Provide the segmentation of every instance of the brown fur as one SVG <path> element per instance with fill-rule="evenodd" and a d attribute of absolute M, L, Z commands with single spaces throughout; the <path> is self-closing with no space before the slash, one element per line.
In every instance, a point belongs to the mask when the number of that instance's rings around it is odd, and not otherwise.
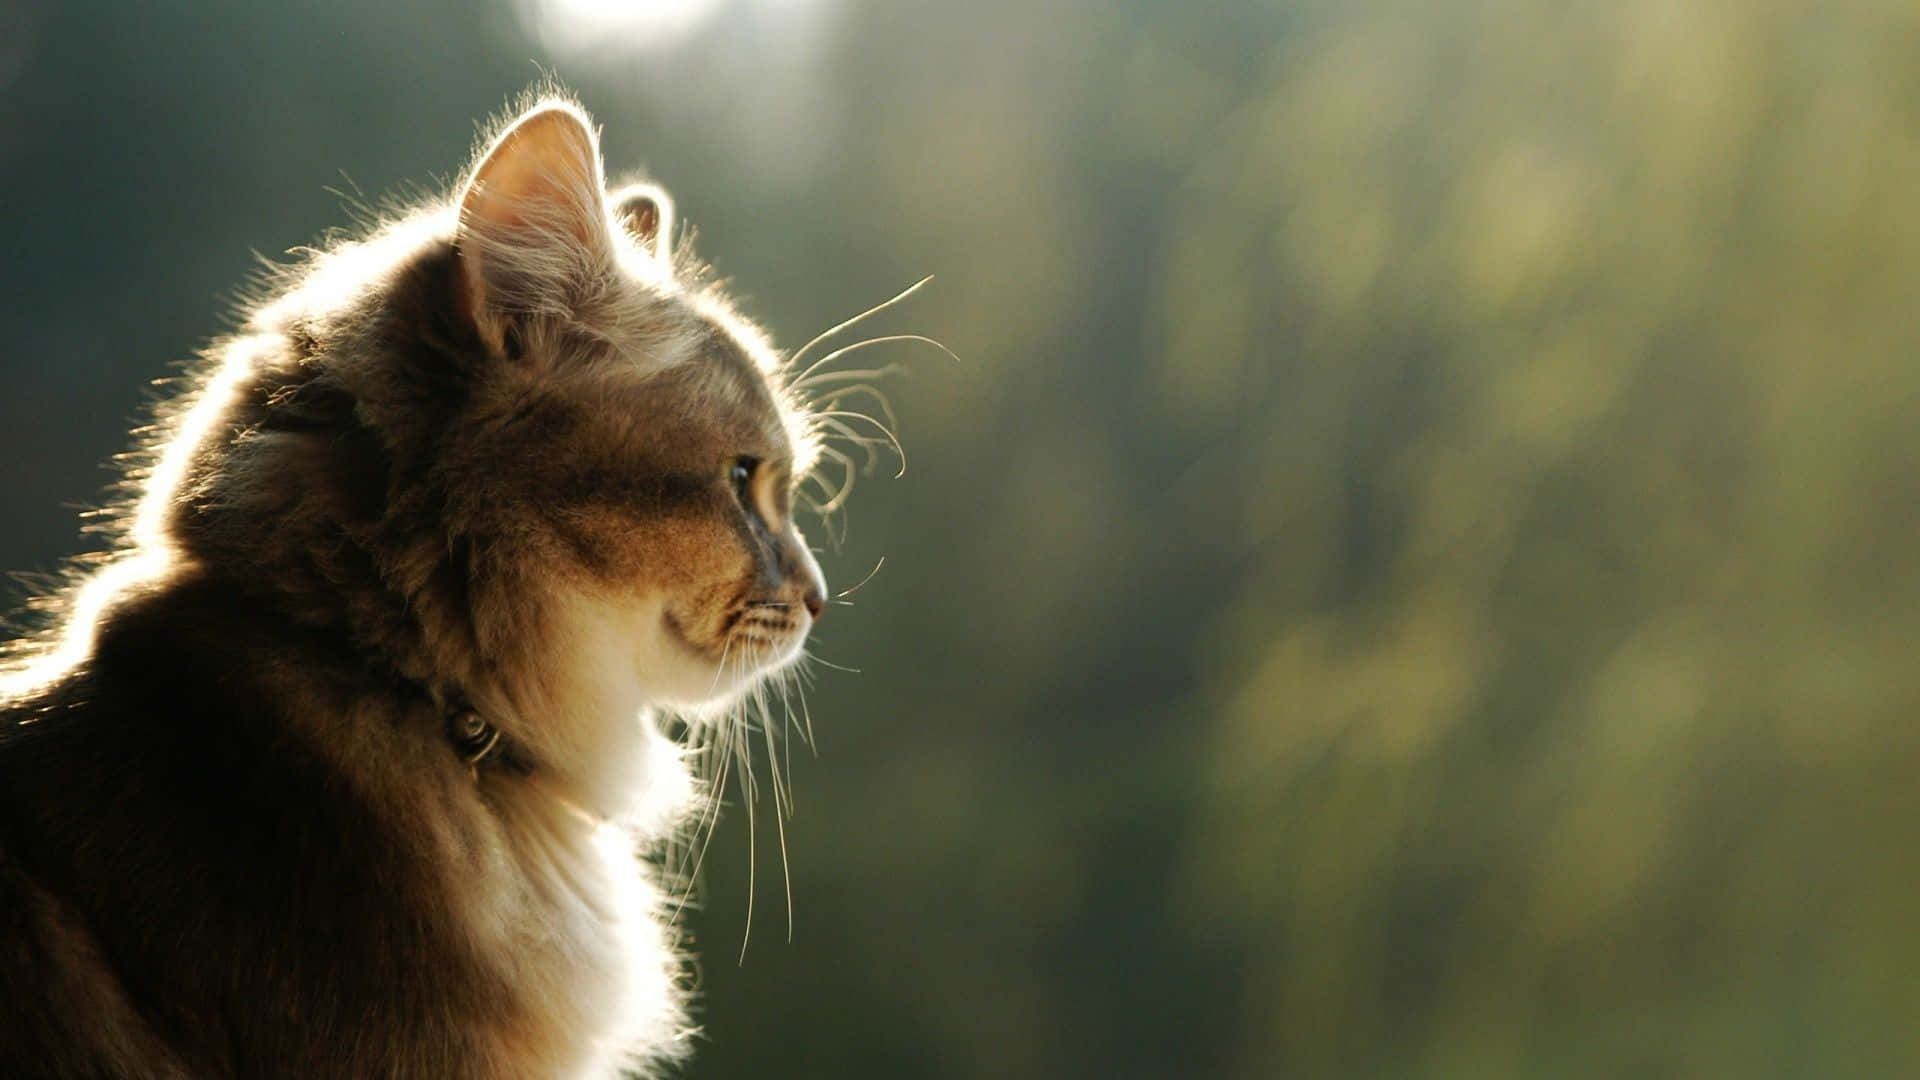
<path fill-rule="evenodd" d="M 766 341 L 671 250 L 672 206 L 651 184 L 607 196 L 594 129 L 572 104 L 538 101 L 489 140 L 452 202 L 421 208 L 286 275 L 164 421 L 122 551 L 76 590 L 66 620 L 0 683 L 0 1076 L 599 1076 L 676 1057 L 686 1046 L 679 962 L 637 849 L 672 830 L 692 791 L 679 756 L 647 709 L 723 700 L 796 655 L 822 603 L 820 574 L 792 522 L 792 491 L 814 462 L 813 425 Z M 470 766 L 448 723 L 468 707 L 500 734 L 503 749 Z"/>

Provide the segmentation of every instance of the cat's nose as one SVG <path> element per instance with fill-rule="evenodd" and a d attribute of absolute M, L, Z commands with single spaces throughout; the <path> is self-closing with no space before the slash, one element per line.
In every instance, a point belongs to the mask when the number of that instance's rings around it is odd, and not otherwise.
<path fill-rule="evenodd" d="M 820 618 L 824 609 L 824 601 L 821 591 L 815 588 L 809 588 L 803 598 L 803 603 L 813 620 L 817 622 Z"/>

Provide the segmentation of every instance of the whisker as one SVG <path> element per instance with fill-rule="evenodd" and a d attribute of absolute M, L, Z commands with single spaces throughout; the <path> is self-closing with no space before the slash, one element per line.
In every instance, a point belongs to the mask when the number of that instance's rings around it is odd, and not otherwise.
<path fill-rule="evenodd" d="M 799 693 L 804 703 L 804 693 L 797 685 L 794 667 L 780 673 L 777 683 L 782 706 L 782 745 L 784 764 L 788 779 L 786 786 L 787 797 L 786 814 L 790 818 L 795 812 L 792 778 L 791 748 L 794 741 L 791 732 L 796 723 L 793 707 L 793 696 Z M 789 853 L 782 826 L 781 845 L 786 893 L 789 944 L 793 940 L 795 929 L 793 891 Z"/>
<path fill-rule="evenodd" d="M 862 383 L 835 391 L 824 398 L 820 404 L 820 408 L 828 410 L 834 409 L 848 399 L 862 395 L 870 397 L 875 401 L 891 427 L 899 427 L 899 422 L 889 400 L 880 389 L 869 384 Z"/>
<path fill-rule="evenodd" d="M 853 487 L 858 468 L 855 462 L 845 454 L 830 446 L 821 446 L 822 455 L 837 461 L 843 466 L 843 481 L 840 487 L 824 505 L 823 514 L 830 514 L 843 506 Z"/>
<path fill-rule="evenodd" d="M 741 734 L 745 736 L 738 745 L 743 782 L 751 775 L 751 730 L 753 722 L 744 709 L 748 700 L 752 702 L 752 716 L 759 716 L 762 737 L 768 752 L 773 811 L 782 859 L 782 867 L 790 940 L 792 931 L 792 885 L 782 812 L 783 805 L 790 807 L 791 801 L 774 749 L 766 680 L 754 685 L 743 698 Z M 756 793 L 747 799 L 749 854 L 748 910 L 738 962 L 743 963 L 751 937 L 752 923 L 757 904 L 757 788 Z M 761 665 L 765 645 L 757 645 L 749 666 L 756 671 Z"/>
<path fill-rule="evenodd" d="M 869 475 L 877 467 L 878 457 L 876 447 L 886 445 L 884 440 L 871 436 L 862 435 L 841 421 L 826 413 L 819 413 L 814 416 L 814 422 L 823 429 L 827 429 L 843 438 L 848 442 L 863 449 L 868 457 L 864 469 Z"/>
<path fill-rule="evenodd" d="M 819 495 L 830 497 L 832 493 L 831 489 L 827 487 L 824 479 L 817 469 L 808 473 L 801 481 L 801 493 L 811 498 L 814 493 L 805 491 L 805 485 L 812 484 L 817 486 Z M 821 554 L 816 549 L 815 554 Z"/>
<path fill-rule="evenodd" d="M 751 763 L 750 719 L 746 713 L 746 702 L 744 697 L 740 703 L 740 731 L 743 736 L 736 745 L 741 764 L 740 779 L 744 791 L 743 802 L 746 808 L 749 849 L 749 874 L 747 886 L 748 903 L 738 962 L 743 965 L 751 935 L 757 898 L 757 789 L 753 781 Z"/>
<path fill-rule="evenodd" d="M 858 582 L 854 585 L 837 593 L 834 599 L 839 600 L 851 595 L 873 579 L 884 565 L 886 556 L 881 555 L 872 569 Z"/>
<path fill-rule="evenodd" d="M 672 915 L 672 921 L 677 922 L 692 898 L 707 851 L 717 829 L 718 815 L 731 762 L 731 754 L 721 754 L 716 765 L 707 807 L 695 829 L 698 845 L 693 851 L 692 865 L 686 872 L 684 879 L 686 883 Z M 722 743 L 716 740 L 703 753 L 715 751 Z"/>
<path fill-rule="evenodd" d="M 725 790 L 735 753 L 737 721 L 743 721 L 737 705 L 730 708 L 726 716 L 711 727 L 707 745 L 700 753 L 715 759 L 714 772 L 704 809 L 693 833 L 698 839 L 691 866 L 685 873 L 685 885 L 672 917 L 676 922 L 690 902 L 708 849 L 717 831 L 720 811 L 724 803 Z M 714 683 L 709 692 L 710 696 L 727 670 L 727 664 L 737 635 L 729 634 L 724 642 L 721 657 L 717 664 Z"/>
<path fill-rule="evenodd" d="M 743 966 L 751 934 L 757 894 L 757 831 L 753 804 L 750 800 L 747 804 L 747 829 L 749 845 L 749 873 L 747 886 L 748 902 L 740 950 L 737 960 L 738 964 Z"/>
<path fill-rule="evenodd" d="M 866 379 L 879 379 L 894 375 L 904 375 L 907 370 L 905 366 L 897 362 L 891 362 L 878 368 L 854 369 L 839 371 L 822 371 L 811 376 L 803 383 L 789 383 L 790 388 L 796 391 L 805 391 L 817 386 Z"/>
<path fill-rule="evenodd" d="M 808 351 L 825 340 L 858 324 L 868 318 L 901 303 L 934 279 L 932 275 L 927 275 L 895 296 L 852 317 L 818 335 L 797 350 L 787 362 L 789 368 L 795 366 Z"/>
<path fill-rule="evenodd" d="M 871 460 L 879 448 L 888 448 L 887 440 L 883 437 L 864 433 L 838 420 L 817 414 L 809 419 L 822 446 L 837 443 L 859 449 Z M 870 476 L 874 470 L 870 463 L 861 470 Z"/>
<path fill-rule="evenodd" d="M 835 664 L 815 654 L 812 658 L 821 664 L 839 671 L 855 674 L 862 674 L 862 670 Z"/>
<path fill-rule="evenodd" d="M 862 420 L 872 425 L 883 434 L 900 460 L 901 466 L 896 478 L 903 476 L 906 470 L 906 456 L 902 445 L 889 427 L 880 421 L 864 413 L 848 410 L 822 411 L 816 415 L 823 418 L 845 418 Z"/>
<path fill-rule="evenodd" d="M 783 762 L 787 777 L 788 815 L 793 815 L 795 808 L 795 793 L 792 764 L 792 745 L 796 740 L 794 729 L 797 724 L 793 704 L 793 696 L 801 692 L 791 667 L 782 673 L 778 686 L 780 694 L 782 715 L 780 730 Z"/>
<path fill-rule="evenodd" d="M 809 749 L 817 758 L 818 750 L 815 742 L 810 712 L 805 692 L 810 681 L 810 672 L 803 666 L 797 665 L 795 670 L 800 681 L 799 696 L 801 707 L 801 729 Z M 813 659 L 810 655 L 802 659 L 808 663 Z"/>
<path fill-rule="evenodd" d="M 708 699 L 713 698 L 718 688 L 721 678 L 725 671 L 727 659 L 736 635 L 730 632 L 723 642 L 723 649 L 715 670 L 714 678 L 709 687 L 707 694 Z"/>
<path fill-rule="evenodd" d="M 834 360 L 857 351 L 877 345 L 898 342 L 915 342 L 931 346 L 958 363 L 960 358 L 941 342 L 925 335 L 906 333 L 867 338 L 849 345 L 840 347 L 816 360 L 806 369 L 787 381 L 789 386 L 804 386 L 808 377 L 818 369 Z"/>
<path fill-rule="evenodd" d="M 837 547 L 838 539 L 833 533 L 831 527 L 831 517 L 833 510 L 829 505 L 836 494 L 822 471 L 816 470 L 808 475 L 807 482 L 813 485 L 811 489 L 803 487 L 798 493 L 803 497 L 806 508 L 822 518 L 823 524 L 827 525 L 827 541 Z M 815 550 L 816 555 L 821 553 Z"/>
<path fill-rule="evenodd" d="M 782 815 L 776 805 L 774 816 L 781 858 L 788 933 L 787 939 L 790 944 L 793 939 L 794 922 L 793 891 L 789 853 L 784 828 L 784 816 L 791 816 L 791 805 L 787 811 L 787 815 Z M 778 766 L 773 756 L 774 752 L 771 732 L 769 728 L 766 737 L 769 756 L 770 768 L 777 772 Z"/>

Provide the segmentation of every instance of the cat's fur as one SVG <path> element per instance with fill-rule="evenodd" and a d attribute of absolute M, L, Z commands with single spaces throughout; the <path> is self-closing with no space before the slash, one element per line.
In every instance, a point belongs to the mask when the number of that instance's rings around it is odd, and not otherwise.
<path fill-rule="evenodd" d="M 598 1077 L 675 1058 L 687 1042 L 682 966 L 640 847 L 671 830 L 694 789 L 651 708 L 724 700 L 797 655 L 822 602 L 820 573 L 792 521 L 792 490 L 816 454 L 810 420 L 767 342 L 670 250 L 671 207 L 651 186 L 606 193 L 595 128 L 571 102 L 547 98 L 520 112 L 487 141 L 454 193 L 290 270 L 163 421 L 122 549 L 75 592 L 63 622 L 0 683 L 0 1077 Z"/>

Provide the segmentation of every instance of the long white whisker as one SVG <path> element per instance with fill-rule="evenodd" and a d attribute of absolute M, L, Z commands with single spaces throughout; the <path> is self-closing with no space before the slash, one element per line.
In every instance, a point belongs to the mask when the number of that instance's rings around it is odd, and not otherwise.
<path fill-rule="evenodd" d="M 730 771 L 734 736 L 732 717 L 728 716 L 713 726 L 707 738 L 708 742 L 702 753 L 716 759 L 710 790 L 707 795 L 706 805 L 694 827 L 694 834 L 698 839 L 691 866 L 685 874 L 685 885 L 672 917 L 676 921 L 690 901 L 708 849 L 717 830 L 720 811 L 724 802 L 725 785 Z M 716 669 L 714 682 L 708 693 L 710 697 L 724 674 L 736 635 L 730 632 L 723 643 L 722 653 Z"/>
<path fill-rule="evenodd" d="M 833 663 L 817 655 L 810 657 L 821 664 L 839 671 L 855 674 L 863 673 L 858 669 L 847 667 Z"/>
<path fill-rule="evenodd" d="M 870 474 L 876 467 L 879 459 L 876 447 L 886 445 L 885 440 L 860 434 L 833 414 L 821 413 L 814 415 L 814 423 L 826 433 L 837 435 L 851 444 L 864 450 L 866 455 L 865 471 Z M 823 442 L 822 449 L 827 445 Z"/>
<path fill-rule="evenodd" d="M 738 963 L 743 964 L 747 948 L 750 941 L 757 894 L 757 818 L 755 804 L 757 800 L 752 777 L 750 758 L 743 756 L 739 758 L 741 765 L 739 781 L 743 792 L 742 801 L 746 810 L 749 851 L 749 873 L 747 885 L 748 902 Z M 744 696 L 737 704 L 739 725 L 735 732 L 742 732 L 751 721 L 746 712 Z M 734 753 L 740 754 L 742 744 L 751 744 L 744 736 L 735 744 Z"/>
<path fill-rule="evenodd" d="M 857 351 L 877 345 L 898 342 L 915 342 L 931 346 L 958 363 L 960 359 L 947 346 L 933 338 L 924 335 L 907 333 L 869 338 L 838 348 L 816 360 L 807 368 L 789 380 L 788 386 L 804 385 L 807 378 L 818 369 L 834 360 Z"/>
<path fill-rule="evenodd" d="M 881 390 L 869 384 L 862 383 L 835 391 L 824 398 L 818 407 L 828 410 L 834 409 L 849 399 L 862 395 L 872 398 L 885 417 L 889 426 L 898 428 L 899 422 L 889 400 Z"/>
<path fill-rule="evenodd" d="M 842 507 L 852 490 L 858 469 L 856 463 L 849 457 L 835 448 L 823 445 L 820 449 L 822 456 L 838 461 L 843 466 L 843 479 L 840 486 L 822 507 L 823 514 L 830 514 Z"/>
<path fill-rule="evenodd" d="M 884 435 L 900 460 L 901 466 L 896 478 L 903 476 L 906 470 L 906 456 L 902 445 L 889 427 L 880 421 L 864 413 L 848 410 L 828 410 L 814 415 L 824 418 L 845 418 L 862 420 L 870 424 Z"/>
<path fill-rule="evenodd" d="M 802 713 L 801 720 L 802 728 L 809 749 L 817 756 L 818 750 L 815 742 L 810 712 L 805 693 L 812 674 L 803 666 L 795 666 L 800 679 L 800 691 L 799 695 Z M 810 655 L 804 658 L 804 662 L 810 662 L 814 658 Z"/>
<path fill-rule="evenodd" d="M 793 729 L 795 722 L 791 699 L 793 681 L 790 669 L 781 673 L 778 684 L 783 715 L 780 741 L 784 767 L 787 777 L 787 814 L 791 817 L 794 812 L 793 791 L 793 773 L 791 757 L 791 748 L 794 741 Z"/>
<path fill-rule="evenodd" d="M 872 570 L 854 585 L 837 593 L 834 599 L 843 599 L 853 594 L 874 578 L 885 563 L 885 556 L 881 554 Z"/>
<path fill-rule="evenodd" d="M 743 965 L 751 935 L 757 894 L 757 836 L 756 817 L 752 801 L 748 800 L 747 805 L 749 852 L 748 903 L 740 950 L 737 960 L 738 964 Z"/>
<path fill-rule="evenodd" d="M 747 803 L 749 845 L 748 907 L 738 962 L 743 964 L 750 939 L 757 900 L 757 789 L 752 783 L 746 783 L 750 795 L 743 800 Z M 746 711 L 749 699 L 756 714 L 765 717 L 764 683 L 754 685 L 742 699 L 742 739 L 739 745 L 742 781 L 750 781 L 752 775 L 751 718 Z M 779 808 L 782 782 L 776 768 L 771 778 L 776 826 L 781 829 Z M 766 647 L 755 644 L 750 671 L 760 668 L 760 651 Z M 784 862 L 784 834 L 782 830 L 783 866 Z"/>
<path fill-rule="evenodd" d="M 727 659 L 736 635 L 730 631 L 724 641 L 721 655 L 715 669 L 715 674 L 707 692 L 707 699 L 711 700 L 715 695 L 726 668 Z"/>
<path fill-rule="evenodd" d="M 774 816 L 781 857 L 788 929 L 787 939 L 790 944 L 793 939 L 794 919 L 793 892 L 790 859 L 784 829 L 784 817 L 791 815 L 790 796 L 789 792 L 789 808 L 785 816 L 779 810 L 777 797 Z M 769 726 L 766 733 L 766 740 L 771 770 L 778 772 L 778 763 L 774 757 L 773 737 Z"/>
<path fill-rule="evenodd" d="M 895 375 L 904 374 L 907 370 L 904 365 L 897 362 L 891 362 L 880 367 L 863 369 L 852 369 L 840 371 L 822 371 L 811 376 L 803 383 L 789 384 L 792 390 L 803 392 L 817 386 L 867 379 L 877 379 Z"/>
<path fill-rule="evenodd" d="M 731 761 L 730 755 L 723 754 L 718 759 L 707 800 L 708 805 L 695 829 L 698 840 L 691 866 L 687 871 L 681 897 L 673 913 L 673 921 L 677 921 L 691 899 L 706 854 L 717 828 L 718 816 Z M 716 741 L 709 744 L 707 752 L 717 752 L 723 743 L 716 736 Z"/>
<path fill-rule="evenodd" d="M 831 498 L 833 491 L 827 484 L 823 475 L 816 470 L 808 473 L 801 483 L 803 493 L 810 499 L 814 499 L 816 493 L 812 491 L 805 491 L 805 486 L 811 484 L 817 487 L 817 495 L 822 498 Z"/>
<path fill-rule="evenodd" d="M 818 335 L 804 345 L 790 357 L 787 364 L 789 368 L 796 366 L 808 351 L 825 340 L 859 323 L 904 301 L 934 279 L 932 275 L 927 275 L 893 297 L 854 316 Z"/>

